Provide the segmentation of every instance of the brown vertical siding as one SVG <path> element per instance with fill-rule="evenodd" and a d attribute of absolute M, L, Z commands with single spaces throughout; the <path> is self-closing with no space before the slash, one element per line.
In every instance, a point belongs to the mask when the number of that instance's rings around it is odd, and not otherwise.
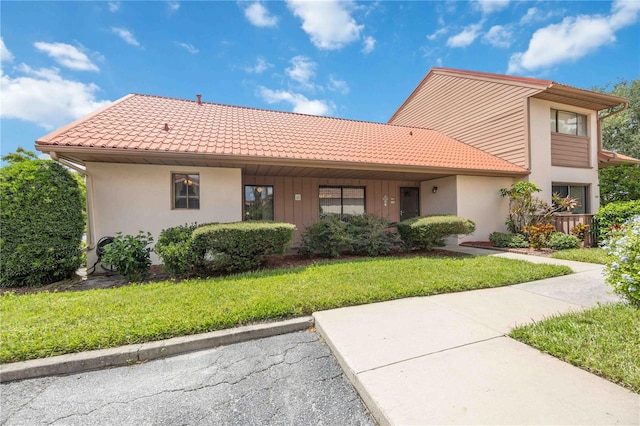
<path fill-rule="evenodd" d="M 435 74 L 426 80 L 423 84 L 390 120 L 390 124 L 414 126 L 434 129 L 484 151 L 523 167 L 527 167 L 527 121 L 526 99 L 540 89 L 503 82 L 489 81 L 451 75 Z"/>
<path fill-rule="evenodd" d="M 590 167 L 590 147 L 589 138 L 552 132 L 551 135 L 551 162 L 553 166 L 579 167 L 584 168 Z"/>
<path fill-rule="evenodd" d="M 395 181 L 356 179 L 340 179 L 268 176 L 243 176 L 243 185 L 272 185 L 274 189 L 274 215 L 276 221 L 286 222 L 296 224 L 297 230 L 294 245 L 298 244 L 301 231 L 318 220 L 319 212 L 318 188 L 322 185 L 351 186 L 365 186 L 365 208 L 367 212 L 394 222 L 399 220 L 399 211 L 400 207 L 399 192 L 399 187 L 419 187 L 420 183 L 416 181 Z M 295 194 L 301 194 L 301 201 L 295 201 Z M 388 202 L 385 208 L 383 198 L 386 194 Z M 391 204 L 391 198 L 395 199 L 395 203 Z"/>

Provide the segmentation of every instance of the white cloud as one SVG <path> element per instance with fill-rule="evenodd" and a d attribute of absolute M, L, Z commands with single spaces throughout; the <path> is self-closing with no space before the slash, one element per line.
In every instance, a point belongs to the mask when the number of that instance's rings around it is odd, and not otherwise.
<path fill-rule="evenodd" d="M 376 41 L 373 37 L 369 36 L 368 36 L 363 39 L 364 45 L 362 51 L 363 53 L 368 54 L 372 52 L 374 50 Z"/>
<path fill-rule="evenodd" d="M 447 27 L 443 27 L 430 34 L 426 36 L 428 40 L 432 41 L 439 37 L 440 36 L 448 32 L 448 28 Z"/>
<path fill-rule="evenodd" d="M 249 21 L 253 25 L 259 27 L 275 27 L 278 22 L 278 18 L 269 14 L 269 12 L 264 5 L 258 2 L 255 2 L 248 6 L 244 11 L 245 16 Z"/>
<path fill-rule="evenodd" d="M 509 0 L 477 0 L 475 4 L 476 8 L 480 10 L 484 14 L 488 14 L 496 12 L 501 10 L 507 7 L 509 3 Z"/>
<path fill-rule="evenodd" d="M 256 65 L 251 67 L 245 67 L 245 71 L 249 73 L 261 74 L 263 72 L 272 67 L 273 67 L 273 64 L 267 62 L 264 58 L 259 56 L 256 61 Z"/>
<path fill-rule="evenodd" d="M 293 106 L 293 112 L 314 115 L 330 115 L 335 107 L 333 104 L 324 100 L 310 100 L 301 94 L 280 90 L 275 91 L 264 87 L 259 87 L 259 96 L 265 101 L 270 104 L 282 102 L 287 102 Z"/>
<path fill-rule="evenodd" d="M 110 12 L 115 13 L 119 11 L 121 6 L 121 2 L 119 1 L 111 1 L 109 2 L 108 3 L 108 7 Z"/>
<path fill-rule="evenodd" d="M 315 71 L 317 67 L 316 63 L 312 61 L 307 57 L 299 55 L 292 58 L 289 62 L 292 66 L 285 69 L 286 75 L 292 80 L 300 84 L 305 90 L 314 90 L 314 85 L 311 81 L 315 76 Z"/>
<path fill-rule="evenodd" d="M 70 69 L 82 71 L 99 71 L 99 69 L 87 56 L 87 55 L 74 46 L 63 43 L 58 43 L 36 42 L 34 44 L 35 48 L 45 53 L 59 64 Z"/>
<path fill-rule="evenodd" d="M 545 21 L 557 16 L 561 16 L 565 13 L 564 9 L 556 8 L 549 9 L 544 12 L 534 6 L 528 9 L 526 14 L 522 16 L 520 20 L 520 24 L 525 25 L 531 24 L 537 22 Z"/>
<path fill-rule="evenodd" d="M 168 1 L 167 3 L 167 7 L 169 14 L 172 14 L 176 12 L 180 9 L 180 3 L 176 1 Z"/>
<path fill-rule="evenodd" d="M 611 14 L 607 16 L 597 15 L 582 15 L 564 18 L 562 22 L 538 29 L 533 35 L 525 52 L 519 52 L 512 55 L 509 62 L 508 73 L 519 73 L 547 68 L 568 61 L 574 61 L 596 50 L 602 46 L 616 41 L 615 32 L 623 27 L 633 24 L 637 21 L 640 10 L 640 2 L 618 0 L 612 4 Z"/>
<path fill-rule="evenodd" d="M 100 89 L 96 84 L 63 79 L 56 68 L 33 69 L 23 63 L 16 69 L 23 74 L 14 78 L 3 73 L 1 77 L 2 104 L 1 117 L 6 118 L 12 118 L 32 122 L 48 130 L 54 129 L 111 103 L 110 101 L 96 99 L 96 94 Z"/>
<path fill-rule="evenodd" d="M 192 45 L 188 43 L 176 42 L 177 45 L 183 48 L 192 54 L 196 54 L 199 53 L 199 49 Z"/>
<path fill-rule="evenodd" d="M 131 32 L 125 28 L 119 27 L 111 27 L 112 32 L 119 36 L 122 39 L 127 43 L 134 46 L 140 46 L 140 44 Z"/>
<path fill-rule="evenodd" d="M 484 41 L 496 47 L 500 47 L 507 48 L 511 45 L 512 41 L 512 33 L 506 26 L 496 25 L 491 27 L 489 31 L 483 37 Z"/>
<path fill-rule="evenodd" d="M 364 25 L 358 25 L 350 13 L 354 6 L 352 2 L 343 2 L 334 0 L 322 1 L 288 0 L 287 3 L 289 8 L 293 14 L 302 20 L 302 28 L 310 37 L 313 44 L 320 49 L 332 50 L 339 49 L 350 43 L 359 40 L 361 31 L 364 29 Z"/>
<path fill-rule="evenodd" d="M 482 22 L 470 25 L 466 27 L 459 33 L 455 35 L 450 37 L 447 41 L 447 45 L 450 47 L 464 47 L 468 46 L 473 43 L 478 36 L 480 31 L 482 27 Z"/>
<path fill-rule="evenodd" d="M 13 55 L 8 49 L 5 45 L 5 44 L 2 38 L 0 36 L 0 62 L 12 62 L 14 58 Z"/>
<path fill-rule="evenodd" d="M 346 81 L 337 79 L 333 74 L 329 74 L 329 82 L 327 87 L 329 90 L 338 92 L 343 94 L 347 94 L 350 90 L 350 89 Z"/>

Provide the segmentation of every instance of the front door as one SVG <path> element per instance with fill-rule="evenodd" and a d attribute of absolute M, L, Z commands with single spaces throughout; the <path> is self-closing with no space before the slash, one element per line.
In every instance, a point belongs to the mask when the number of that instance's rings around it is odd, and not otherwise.
<path fill-rule="evenodd" d="M 420 215 L 419 187 L 400 187 L 400 221 L 415 217 Z"/>

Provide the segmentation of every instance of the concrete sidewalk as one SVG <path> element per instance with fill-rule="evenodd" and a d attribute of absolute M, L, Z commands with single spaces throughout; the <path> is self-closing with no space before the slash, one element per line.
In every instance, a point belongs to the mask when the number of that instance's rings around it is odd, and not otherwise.
<path fill-rule="evenodd" d="M 532 261 L 565 264 L 577 272 L 573 275 L 499 288 L 400 300 L 320 312 L 314 314 L 317 329 L 327 342 L 347 375 L 376 419 L 383 424 L 640 424 L 640 396 L 623 388 L 505 336 L 514 327 L 557 314 L 619 299 L 610 293 L 602 278 L 602 266 L 590 264 L 460 247 L 447 247 L 453 250 Z"/>

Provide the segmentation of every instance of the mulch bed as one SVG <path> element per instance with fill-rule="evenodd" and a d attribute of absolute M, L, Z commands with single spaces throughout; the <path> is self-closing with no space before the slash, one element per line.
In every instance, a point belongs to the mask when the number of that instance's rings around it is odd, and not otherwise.
<path fill-rule="evenodd" d="M 0 288 L 0 294 L 11 292 L 19 295 L 43 292 L 64 292 L 81 291 L 93 289 L 114 288 L 131 284 L 116 274 L 95 273 L 88 276 L 78 275 L 61 281 L 38 287 L 22 287 Z M 311 258 L 295 254 L 288 254 L 283 256 L 274 255 L 266 257 L 260 269 L 264 270 L 286 268 L 292 268 L 330 262 L 333 260 L 315 257 Z M 397 251 L 388 255 L 394 257 L 468 257 L 466 254 L 437 249 L 432 251 L 415 251 L 409 252 Z M 169 275 L 163 271 L 161 265 L 152 265 L 150 271 L 148 282 L 166 281 L 170 279 Z M 334 260 L 352 260 L 363 259 L 363 256 L 346 255 Z"/>

